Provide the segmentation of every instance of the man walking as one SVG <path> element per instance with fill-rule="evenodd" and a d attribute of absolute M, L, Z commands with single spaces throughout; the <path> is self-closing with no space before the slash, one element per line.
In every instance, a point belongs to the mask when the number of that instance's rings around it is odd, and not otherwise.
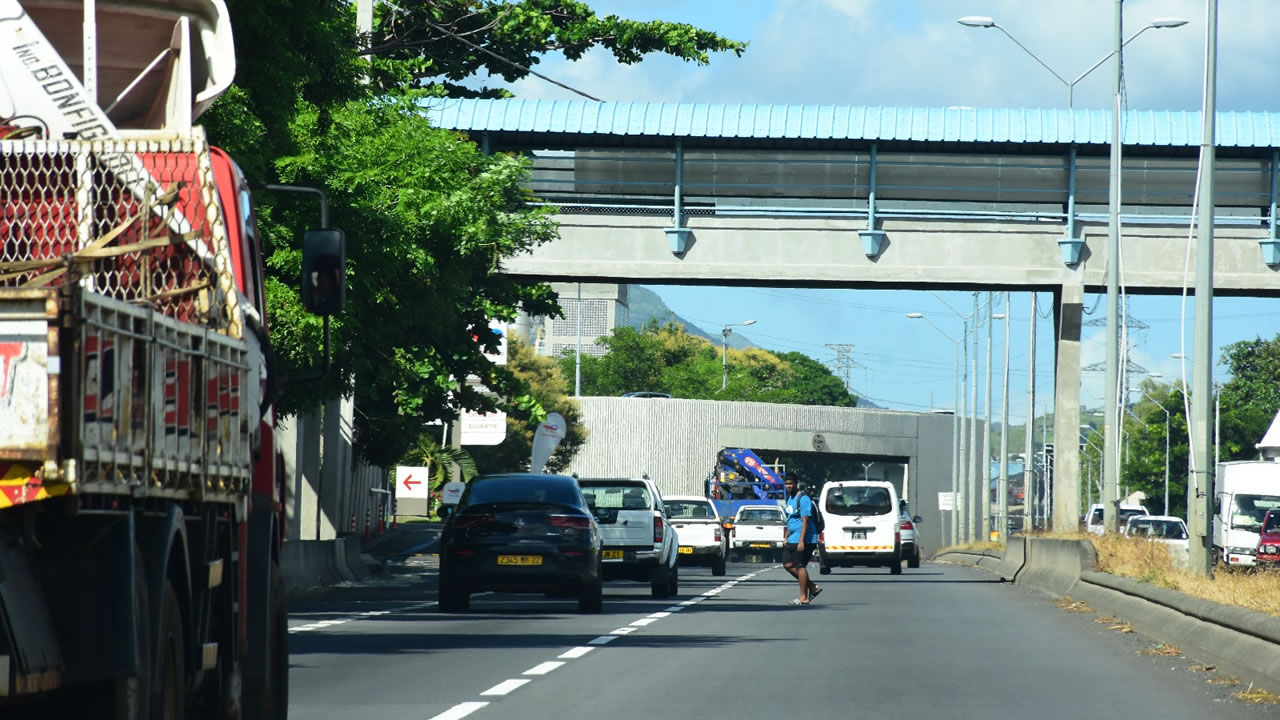
<path fill-rule="evenodd" d="M 818 534 L 813 522 L 813 502 L 807 495 L 798 493 L 798 479 L 793 472 L 788 472 L 785 477 L 784 484 L 787 496 L 785 511 L 787 520 L 785 542 L 783 555 L 784 567 L 799 583 L 799 597 L 788 602 L 792 606 L 806 605 L 821 592 L 822 588 L 810 580 L 807 568 L 818 539 Z"/>

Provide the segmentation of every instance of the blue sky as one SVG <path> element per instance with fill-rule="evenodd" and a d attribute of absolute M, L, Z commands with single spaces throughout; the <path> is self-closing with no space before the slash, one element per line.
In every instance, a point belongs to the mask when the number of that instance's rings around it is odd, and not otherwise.
<path fill-rule="evenodd" d="M 875 105 L 1065 108 L 1066 87 L 995 29 L 970 29 L 954 22 L 962 15 L 990 15 L 1060 75 L 1072 80 L 1111 50 L 1113 1 L 1031 2 L 1024 0 L 591 0 L 593 9 L 634 19 L 685 21 L 750 44 L 742 59 L 723 55 L 704 68 L 660 56 L 632 66 L 619 66 L 607 52 L 593 51 L 576 64 L 548 56 L 537 70 L 602 99 L 620 101 L 804 103 Z M 953 407 L 953 344 L 925 322 L 906 318 L 907 312 L 924 312 L 955 338 L 961 325 L 946 303 L 965 313 L 972 311 L 972 294 L 899 291 L 652 286 L 672 309 L 714 334 L 723 323 L 757 319 L 746 333 L 757 345 L 780 350 L 799 350 L 825 362 L 834 358 L 826 343 L 854 344 L 852 386 L 882 406 L 912 410 Z M 1126 36 L 1159 16 L 1188 19 L 1182 28 L 1149 30 L 1125 49 L 1125 100 L 1130 109 L 1200 109 L 1205 31 L 1204 0 L 1126 0 Z M 1218 110 L 1279 111 L 1280 45 L 1273 40 L 1280 23 L 1280 1 L 1234 0 L 1221 4 L 1219 17 Z M 1133 333 L 1131 361 L 1168 379 L 1180 376 L 1179 361 L 1168 356 L 1181 350 L 1178 297 L 1132 297 L 1128 313 L 1150 327 Z M 1280 300 L 1219 298 L 1215 299 L 1214 346 L 1280 333 Z M 1020 424 L 1025 419 L 1029 294 L 1014 293 L 1010 337 L 1010 420 Z M 1048 407 L 1052 389 L 1052 316 L 1038 323 L 1037 413 Z M 1075 85 L 1075 108 L 1110 107 L 1110 64 L 1105 64 Z M 574 94 L 531 76 L 508 87 L 519 97 L 574 99 Z M 1082 365 L 1103 360 L 1103 327 L 1084 327 Z M 1083 376 L 1082 403 L 1091 408 L 1102 404 L 1102 372 Z M 994 413 L 999 409 L 1003 327 L 996 323 Z M 1092 294 L 1085 297 L 1086 322 L 1103 319 L 1106 301 Z M 1040 314 L 1049 315 L 1050 295 L 1039 295 Z M 1187 302 L 1186 338 L 1190 344 L 1192 306 Z M 985 335 L 979 371 L 985 374 Z"/>

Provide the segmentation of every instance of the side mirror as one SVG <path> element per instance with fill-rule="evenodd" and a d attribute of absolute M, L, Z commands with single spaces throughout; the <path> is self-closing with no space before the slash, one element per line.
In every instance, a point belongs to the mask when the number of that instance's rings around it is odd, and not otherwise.
<path fill-rule="evenodd" d="M 436 513 L 439 518 L 443 520 L 447 519 L 454 509 L 454 505 L 446 505 L 442 504 L 437 509 Z"/>
<path fill-rule="evenodd" d="M 922 520 L 921 516 L 917 515 L 912 517 L 912 520 L 914 524 L 922 524 L 923 520 Z"/>
<path fill-rule="evenodd" d="M 345 305 L 346 289 L 345 258 L 345 235 L 341 229 L 330 229 L 308 230 L 304 235 L 301 286 L 301 299 L 304 306 L 311 313 L 322 316 L 329 316 L 341 313 Z"/>

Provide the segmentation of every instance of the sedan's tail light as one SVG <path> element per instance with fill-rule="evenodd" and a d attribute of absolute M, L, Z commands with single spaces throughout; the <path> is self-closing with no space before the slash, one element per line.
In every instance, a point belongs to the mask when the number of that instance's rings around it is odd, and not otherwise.
<path fill-rule="evenodd" d="M 913 530 L 915 525 L 910 521 L 902 521 L 900 525 L 900 530 Z"/>
<path fill-rule="evenodd" d="M 493 522 L 495 518 L 493 514 L 461 514 L 454 517 L 452 524 L 454 528 L 466 528 L 477 527 L 487 525 Z"/>
<path fill-rule="evenodd" d="M 590 519 L 584 516 L 568 515 L 550 515 L 549 518 L 550 523 L 553 527 L 585 529 L 590 527 Z"/>
<path fill-rule="evenodd" d="M 665 531 L 663 518 L 659 515 L 655 515 L 654 522 L 654 544 L 662 544 L 664 537 L 664 531 Z"/>
<path fill-rule="evenodd" d="M 714 535 L 717 542 L 721 541 L 723 537 L 721 528 L 716 526 Z"/>

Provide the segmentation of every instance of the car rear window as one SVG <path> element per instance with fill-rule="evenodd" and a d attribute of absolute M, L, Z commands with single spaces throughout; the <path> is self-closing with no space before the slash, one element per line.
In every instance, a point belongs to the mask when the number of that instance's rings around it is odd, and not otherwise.
<path fill-rule="evenodd" d="M 623 482 L 613 483 L 591 482 L 580 482 L 582 493 L 589 503 L 594 504 L 596 508 L 611 509 L 648 509 L 652 507 L 652 499 L 647 487 L 640 483 L 629 483 Z"/>
<path fill-rule="evenodd" d="M 869 486 L 845 486 L 832 488 L 828 493 L 824 512 L 836 515 L 874 515 L 887 514 L 895 512 L 889 491 L 885 487 Z"/>
<path fill-rule="evenodd" d="M 745 509 L 739 512 L 738 522 L 743 523 L 782 524 L 783 520 L 782 512 L 776 510 L 760 509 Z"/>
<path fill-rule="evenodd" d="M 581 508 L 582 501 L 574 483 L 567 479 L 513 477 L 505 478 L 476 479 L 470 483 L 465 501 L 469 505 L 497 503 L 530 503 L 567 505 Z"/>
<path fill-rule="evenodd" d="M 667 500 L 666 505 L 668 516 L 674 519 L 709 519 L 715 517 L 711 504 L 706 501 L 695 501 Z"/>

